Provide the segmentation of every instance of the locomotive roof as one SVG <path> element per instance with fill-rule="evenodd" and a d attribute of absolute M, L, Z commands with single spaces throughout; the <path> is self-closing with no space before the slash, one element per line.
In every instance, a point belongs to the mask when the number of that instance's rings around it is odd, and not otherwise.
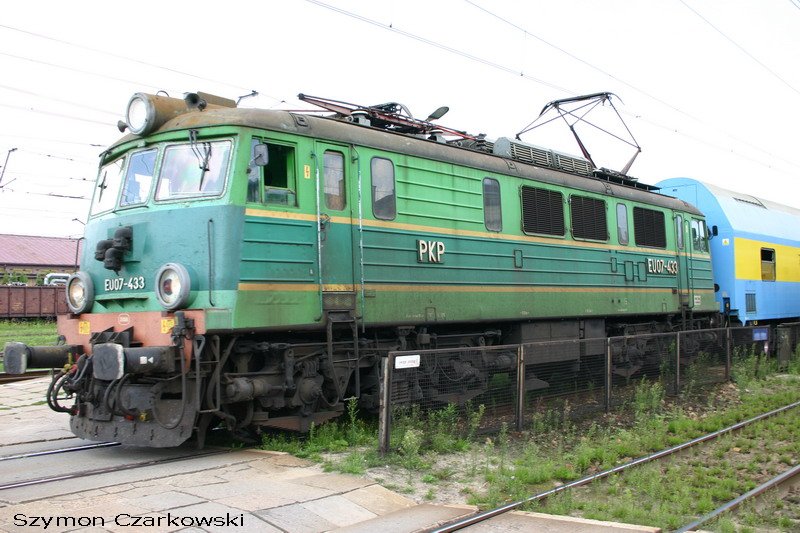
<path fill-rule="evenodd" d="M 594 178 L 537 166 L 492 154 L 385 130 L 328 117 L 277 110 L 267 110 L 251 108 L 226 108 L 210 107 L 202 111 L 194 110 L 181 114 L 163 124 L 154 134 L 205 127 L 226 125 L 258 128 L 362 146 L 475 168 L 502 175 L 515 175 L 523 178 L 639 202 L 700 215 L 700 211 L 685 201 L 640 189 Z M 136 135 L 127 135 L 114 144 L 112 148 L 141 137 Z"/>

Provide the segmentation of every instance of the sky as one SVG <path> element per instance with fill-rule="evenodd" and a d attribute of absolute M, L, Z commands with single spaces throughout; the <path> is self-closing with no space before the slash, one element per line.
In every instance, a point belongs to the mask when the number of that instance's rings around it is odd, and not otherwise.
<path fill-rule="evenodd" d="M 236 99 L 255 90 L 259 96 L 243 99 L 240 106 L 279 109 L 313 109 L 295 98 L 299 92 L 366 105 L 400 101 L 419 119 L 445 104 L 451 111 L 438 122 L 451 128 L 494 138 L 515 135 L 536 119 L 547 102 L 591 93 L 611 92 L 614 105 L 641 150 L 628 174 L 648 184 L 670 177 L 692 177 L 722 187 L 800 208 L 800 68 L 800 0 L 604 0 L 513 1 L 499 0 L 382 1 L 354 0 L 239 1 L 224 3 L 142 0 L 132 3 L 40 1 L 5 4 L 0 31 L 0 233 L 79 238 L 86 220 L 100 153 L 121 136 L 116 125 L 133 93 L 165 91 L 171 96 L 200 91 Z M 575 125 L 597 165 L 621 170 L 635 152 L 635 148 L 584 123 Z M 581 153 L 563 120 L 555 120 L 520 136 L 523 141 L 572 154 Z M 617 137 L 631 138 L 609 105 L 596 107 L 587 118 Z"/>

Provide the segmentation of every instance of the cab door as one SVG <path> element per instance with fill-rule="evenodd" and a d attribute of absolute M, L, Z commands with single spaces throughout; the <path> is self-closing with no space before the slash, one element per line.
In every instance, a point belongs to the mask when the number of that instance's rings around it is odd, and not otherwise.
<path fill-rule="evenodd" d="M 691 262 L 689 258 L 690 250 L 690 242 L 688 236 L 688 230 L 689 222 L 681 213 L 675 213 L 674 217 L 676 237 L 677 283 L 680 305 L 691 308 L 691 299 L 690 294 L 693 290 L 690 269 Z"/>
<path fill-rule="evenodd" d="M 357 177 L 350 146 L 345 145 L 317 142 L 315 149 L 317 173 L 320 275 L 323 311 L 355 311 L 356 299 L 354 266 L 356 262 L 353 241 L 354 224 L 353 213 L 357 211 L 356 200 L 350 191 L 354 190 L 354 183 Z"/>

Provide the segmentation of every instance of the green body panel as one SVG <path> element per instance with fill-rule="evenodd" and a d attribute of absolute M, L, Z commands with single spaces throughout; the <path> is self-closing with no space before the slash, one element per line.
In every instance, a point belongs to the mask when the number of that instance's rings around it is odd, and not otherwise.
<path fill-rule="evenodd" d="M 151 311 L 160 309 L 152 291 L 154 272 L 165 262 L 180 262 L 189 269 L 194 283 L 191 308 L 206 309 L 208 330 L 264 330 L 324 327 L 323 295 L 330 292 L 353 294 L 356 315 L 367 325 L 522 320 L 565 317 L 610 317 L 679 314 L 682 301 L 695 312 L 715 312 L 709 254 L 677 253 L 673 216 L 703 218 L 694 210 L 679 211 L 648 200 L 659 195 L 639 192 L 621 194 L 595 180 L 546 171 L 540 183 L 487 155 L 484 169 L 466 164 L 461 150 L 435 146 L 429 150 L 452 150 L 453 162 L 424 157 L 425 144 L 413 154 L 378 148 L 343 138 L 314 138 L 314 128 L 257 129 L 240 125 L 199 128 L 199 138 L 227 136 L 235 141 L 226 191 L 218 198 L 160 204 L 151 200 L 146 207 L 120 210 L 89 220 L 82 268 L 94 277 L 98 300 L 92 312 Z M 294 148 L 296 206 L 247 201 L 250 144 L 253 137 L 284 143 Z M 520 189 L 523 184 L 563 193 L 566 236 L 527 235 L 522 231 Z M 96 241 L 112 237 L 116 227 L 129 224 L 134 230 L 134 247 L 119 277 L 144 276 L 148 284 L 143 290 L 106 293 L 102 280 L 115 276 L 93 258 Z M 607 241 L 588 241 L 571 238 L 568 202 L 573 193 L 606 201 Z M 397 217 L 390 221 L 378 220 L 372 213 L 370 162 L 374 156 L 391 160 L 395 171 Z M 632 208 L 641 205 L 665 213 L 667 246 L 663 249 L 637 247 L 634 242 Z M 343 154 L 346 206 L 333 210 L 326 205 L 323 179 L 325 150 Z M 500 182 L 503 231 L 489 232 L 484 223 L 482 182 L 487 176 Z M 617 242 L 616 204 L 627 205 L 631 244 Z M 187 139 L 185 129 L 157 134 L 146 143 Z M 678 274 L 657 270 L 658 261 L 678 263 Z M 437 254 L 421 253 L 420 241 L 436 249 Z M 137 140 L 113 148 L 117 152 L 143 143 Z M 384 145 L 399 136 L 381 133 Z M 357 133 L 365 129 L 346 125 Z"/>

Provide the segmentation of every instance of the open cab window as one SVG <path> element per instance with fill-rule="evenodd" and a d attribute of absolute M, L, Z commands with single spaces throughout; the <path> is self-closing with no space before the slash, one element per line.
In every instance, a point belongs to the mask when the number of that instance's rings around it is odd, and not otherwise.
<path fill-rule="evenodd" d="M 248 202 L 254 202 L 295 207 L 297 205 L 296 192 L 296 160 L 294 147 L 254 138 L 251 143 L 251 149 L 250 164 L 247 171 L 248 175 Z M 268 153 L 267 165 L 259 166 L 255 163 L 255 147 L 260 144 L 266 144 Z"/>

